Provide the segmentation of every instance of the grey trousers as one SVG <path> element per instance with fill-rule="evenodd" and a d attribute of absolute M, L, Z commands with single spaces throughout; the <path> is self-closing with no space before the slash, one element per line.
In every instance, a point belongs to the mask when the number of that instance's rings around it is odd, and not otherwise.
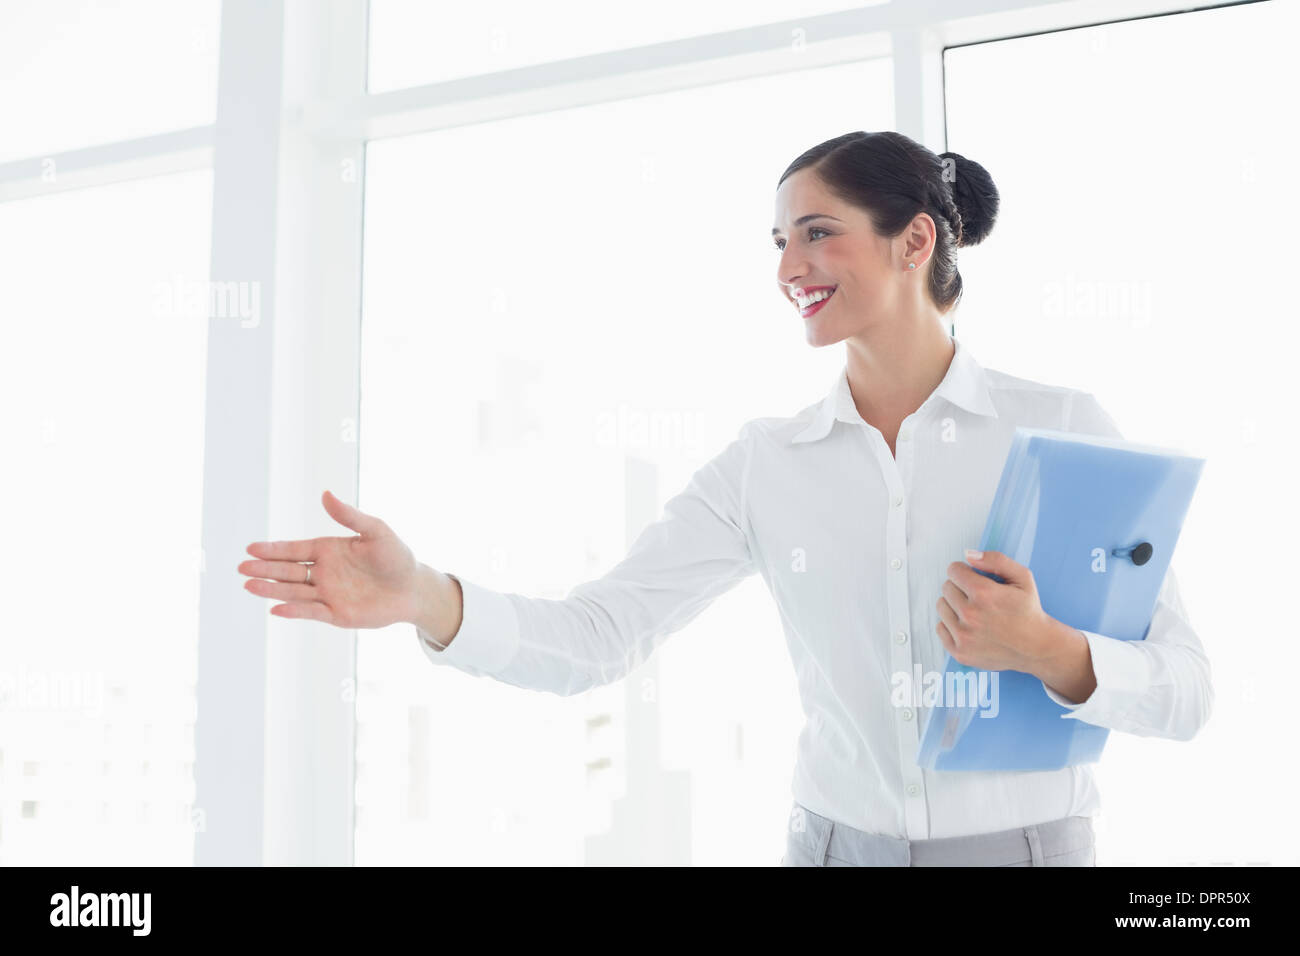
<path fill-rule="evenodd" d="M 782 866 L 1095 866 L 1095 837 L 1090 817 L 1074 816 L 1040 824 L 975 835 L 925 840 L 911 840 L 862 832 L 818 815 L 795 802 L 791 814 Z"/>

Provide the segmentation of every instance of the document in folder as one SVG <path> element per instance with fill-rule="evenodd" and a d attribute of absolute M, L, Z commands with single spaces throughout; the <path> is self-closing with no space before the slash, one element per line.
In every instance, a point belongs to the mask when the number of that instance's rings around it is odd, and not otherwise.
<path fill-rule="evenodd" d="M 1002 552 L 1032 570 L 1044 612 L 1073 627 L 1122 640 L 1145 640 L 1166 573 L 1205 459 L 1121 440 L 1053 430 L 1017 427 L 978 548 Z M 1109 730 L 1077 719 L 1062 719 L 1069 711 L 1048 697 L 1041 679 L 1012 670 L 989 672 L 963 665 L 947 655 L 941 688 L 928 689 L 923 701 L 928 707 L 917 757 L 919 766 L 939 770 L 1050 770 L 1099 760 Z"/>

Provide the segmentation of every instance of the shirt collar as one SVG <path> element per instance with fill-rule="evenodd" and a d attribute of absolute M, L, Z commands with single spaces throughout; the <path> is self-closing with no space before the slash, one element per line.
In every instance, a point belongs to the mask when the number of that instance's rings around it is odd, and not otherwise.
<path fill-rule="evenodd" d="M 986 373 L 967 347 L 958 339 L 953 337 L 955 352 L 945 377 L 926 401 L 930 403 L 936 396 L 971 412 L 996 418 L 997 414 L 990 396 Z M 818 440 L 828 435 L 835 420 L 856 424 L 866 424 L 857 411 L 848 382 L 846 364 L 838 373 L 831 391 L 821 402 L 811 422 L 791 438 L 792 443 Z"/>

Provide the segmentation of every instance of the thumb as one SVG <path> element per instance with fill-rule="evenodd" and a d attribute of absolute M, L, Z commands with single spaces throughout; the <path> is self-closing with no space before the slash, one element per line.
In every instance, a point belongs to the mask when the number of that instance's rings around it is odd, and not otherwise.
<path fill-rule="evenodd" d="M 382 524 L 378 519 L 364 513 L 336 497 L 330 491 L 326 490 L 322 497 L 323 506 L 329 515 L 336 521 L 346 527 L 363 535 L 374 534 Z"/>
<path fill-rule="evenodd" d="M 976 569 L 996 574 L 1009 584 L 1022 585 L 1026 582 L 1026 569 L 1020 564 L 1001 552 L 988 550 L 982 552 L 972 549 L 966 549 L 967 562 Z"/>

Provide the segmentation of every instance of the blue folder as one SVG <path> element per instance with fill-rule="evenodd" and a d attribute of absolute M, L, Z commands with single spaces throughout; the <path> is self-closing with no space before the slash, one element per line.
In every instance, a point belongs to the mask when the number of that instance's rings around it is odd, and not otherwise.
<path fill-rule="evenodd" d="M 1122 640 L 1144 640 L 1205 459 L 1121 440 L 1069 432 L 1019 427 L 1015 433 L 980 543 L 980 549 L 1003 552 L 1032 571 L 1044 612 L 1073 627 Z M 939 698 L 927 713 L 916 763 L 923 768 L 955 771 L 1050 770 L 1099 760 L 1109 729 L 1062 716 L 1070 711 L 1048 697 L 1041 679 L 1013 670 L 990 672 L 960 664 L 948 654 L 941 687 L 930 692 Z"/>

